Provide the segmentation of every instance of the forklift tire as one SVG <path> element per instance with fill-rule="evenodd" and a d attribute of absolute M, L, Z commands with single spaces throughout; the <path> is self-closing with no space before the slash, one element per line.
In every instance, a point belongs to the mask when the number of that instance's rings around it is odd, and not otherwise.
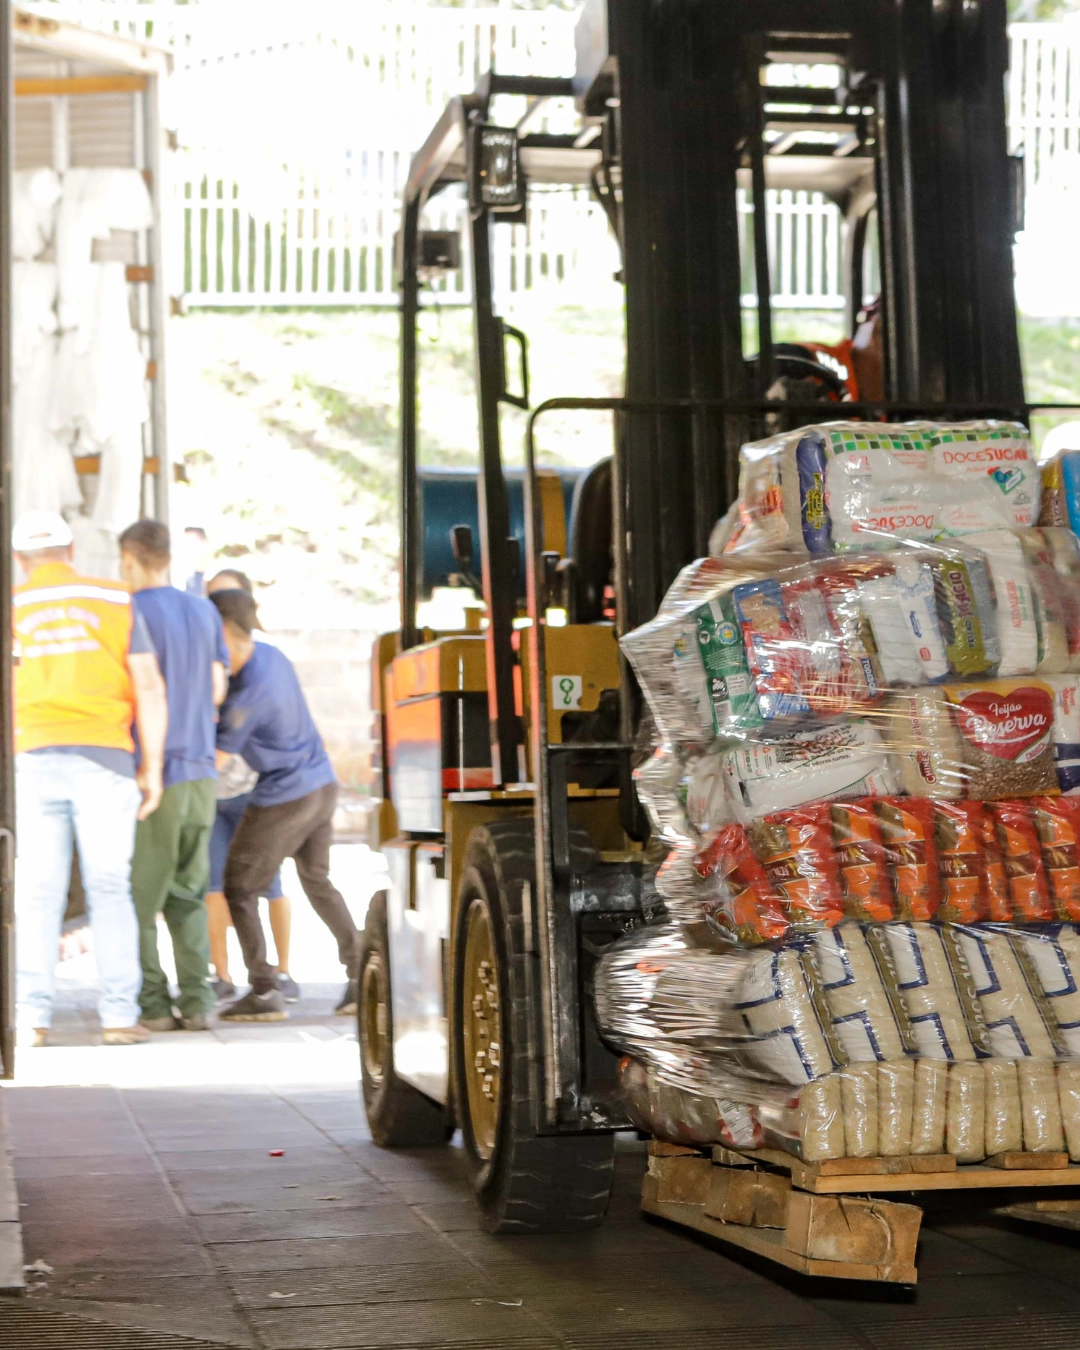
<path fill-rule="evenodd" d="M 446 1143 L 454 1129 L 445 1109 L 396 1076 L 393 1059 L 393 1038 L 386 892 L 378 892 L 370 902 L 360 948 L 357 1012 L 362 1094 L 368 1122 L 375 1144 L 385 1148 L 429 1146 Z"/>
<path fill-rule="evenodd" d="M 541 1057 L 540 1031 L 530 997 L 531 980 L 539 979 L 539 957 L 526 951 L 523 900 L 527 885 L 535 894 L 534 835 L 531 819 L 497 822 L 473 831 L 467 846 L 458 907 L 454 951 L 454 1051 L 455 1091 L 465 1152 L 477 1204 L 488 1231 L 530 1233 L 582 1231 L 599 1225 L 607 1209 L 614 1177 L 614 1138 L 613 1134 L 537 1135 L 533 1120 L 534 1066 Z"/>

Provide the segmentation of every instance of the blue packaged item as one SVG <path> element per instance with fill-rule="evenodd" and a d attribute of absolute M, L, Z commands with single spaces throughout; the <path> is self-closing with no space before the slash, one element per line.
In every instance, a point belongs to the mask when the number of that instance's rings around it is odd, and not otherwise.
<path fill-rule="evenodd" d="M 1065 451 L 1060 456 L 1062 489 L 1070 528 L 1080 535 L 1080 451 Z"/>
<path fill-rule="evenodd" d="M 731 593 L 737 619 L 742 632 L 747 661 L 757 693 L 758 705 L 762 717 L 767 720 L 805 715 L 811 707 L 800 683 L 801 647 L 797 640 L 786 610 L 779 582 L 774 577 L 735 586 Z"/>
<path fill-rule="evenodd" d="M 810 554 L 828 553 L 832 546 L 831 524 L 825 500 L 826 457 L 823 441 L 812 433 L 801 438 L 796 448 L 796 461 L 799 482 L 801 523 L 804 542 Z"/>

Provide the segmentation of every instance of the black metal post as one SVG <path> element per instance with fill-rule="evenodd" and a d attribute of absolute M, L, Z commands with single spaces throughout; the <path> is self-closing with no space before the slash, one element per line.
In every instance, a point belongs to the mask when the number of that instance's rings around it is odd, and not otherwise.
<path fill-rule="evenodd" d="M 483 592 L 487 608 L 486 661 L 492 752 L 493 781 L 496 787 L 519 782 L 518 751 L 520 736 L 514 702 L 512 632 L 517 597 L 513 594 L 509 542 L 510 531 L 508 495 L 502 464 L 499 402 L 503 384 L 504 356 L 502 330 L 494 312 L 491 254 L 491 220 L 488 211 L 482 209 L 471 222 L 472 257 L 474 280 L 474 334 L 477 389 L 480 419 L 480 473 L 478 479 L 478 506 Z"/>
<path fill-rule="evenodd" d="M 758 366 L 760 395 L 764 400 L 774 381 L 774 362 L 771 307 L 771 279 L 768 248 L 768 226 L 762 110 L 761 71 L 764 54 L 758 42 L 750 40 L 747 44 L 746 86 L 749 150 L 751 169 L 755 279 L 757 298 L 757 324 L 759 344 Z"/>
<path fill-rule="evenodd" d="M 422 563 L 422 544 L 419 524 L 420 506 L 417 467 L 417 322 L 419 307 L 418 248 L 420 200 L 415 197 L 405 202 L 401 226 L 400 277 L 401 365 L 400 439 L 401 445 L 400 488 L 401 554 L 401 645 L 403 650 L 416 646 L 419 640 L 416 618 Z"/>

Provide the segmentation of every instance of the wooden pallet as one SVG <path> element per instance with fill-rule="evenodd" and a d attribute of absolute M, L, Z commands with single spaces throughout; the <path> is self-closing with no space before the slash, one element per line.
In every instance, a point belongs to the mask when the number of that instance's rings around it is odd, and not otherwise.
<path fill-rule="evenodd" d="M 737 1151 L 721 1148 L 705 1151 L 653 1142 L 641 1203 L 644 1211 L 694 1229 L 810 1276 L 916 1284 L 915 1253 L 922 1213 L 920 1207 L 880 1198 L 882 1192 L 984 1188 L 1080 1187 L 1080 1166 L 1070 1165 L 1066 1154 L 1008 1154 L 977 1165 L 961 1165 L 948 1155 L 832 1159 L 810 1164 L 778 1150 Z M 1080 1200 L 1063 1197 L 1034 1202 L 1043 1221 L 1080 1226 Z M 1027 1219 L 1030 1206 L 1006 1206 L 1000 1212 Z"/>
<path fill-rule="evenodd" d="M 795 1187 L 818 1194 L 881 1193 L 901 1191 L 995 1188 L 1080 1186 L 1080 1166 L 1070 1165 L 1067 1154 L 1008 1153 L 977 1164 L 959 1165 L 951 1155 L 912 1155 L 900 1157 L 839 1158 L 807 1163 L 780 1150 L 765 1149 L 742 1153 L 718 1147 L 712 1151 L 714 1162 L 725 1165 L 747 1165 L 762 1164 L 788 1171 Z"/>

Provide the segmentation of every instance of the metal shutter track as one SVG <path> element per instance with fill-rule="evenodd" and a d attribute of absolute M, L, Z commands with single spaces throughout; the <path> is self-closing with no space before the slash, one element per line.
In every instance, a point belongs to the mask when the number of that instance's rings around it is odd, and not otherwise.
<path fill-rule="evenodd" d="M 242 1350 L 225 1344 L 127 1327 L 118 1327 L 68 1314 L 35 1310 L 21 1302 L 0 1302 L 0 1342 L 6 1350 Z"/>

